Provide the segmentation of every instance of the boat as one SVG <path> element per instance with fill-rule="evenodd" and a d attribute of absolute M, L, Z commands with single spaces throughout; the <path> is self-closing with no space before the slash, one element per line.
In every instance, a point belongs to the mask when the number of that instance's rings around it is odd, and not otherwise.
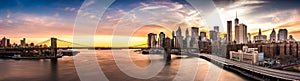
<path fill-rule="evenodd" d="M 59 50 L 59 54 L 62 54 L 62 56 L 73 56 L 79 53 L 80 53 L 80 51 L 74 50 Z"/>
<path fill-rule="evenodd" d="M 11 58 L 19 60 L 21 57 L 21 55 L 17 54 L 15 54 L 15 55 L 11 57 Z"/>

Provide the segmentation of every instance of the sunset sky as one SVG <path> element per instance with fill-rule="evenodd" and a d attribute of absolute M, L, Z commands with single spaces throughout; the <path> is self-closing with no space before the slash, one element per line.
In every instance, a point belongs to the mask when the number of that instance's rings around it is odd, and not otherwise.
<path fill-rule="evenodd" d="M 226 21 L 234 19 L 236 11 L 240 22 L 246 24 L 248 27 L 248 32 L 252 34 L 252 36 L 257 34 L 259 28 L 263 29 L 263 34 L 269 36 L 274 27 L 277 33 L 280 28 L 284 28 L 288 29 L 290 35 L 292 35 L 298 40 L 300 40 L 300 1 L 296 0 L 266 0 L 268 1 L 260 0 L 256 1 L 252 0 L 251 1 L 239 0 L 213 0 L 214 5 L 211 5 L 216 9 L 202 10 L 196 10 L 188 1 L 182 0 L 116 0 L 107 8 L 103 15 L 99 15 L 96 11 L 100 9 L 92 6 L 103 5 L 95 0 L 17 0 L 1 0 L 0 7 L 0 35 L 3 37 L 10 38 L 12 42 L 19 43 L 20 38 L 27 38 L 27 42 L 33 42 L 37 43 L 41 41 L 49 39 L 51 37 L 56 37 L 63 40 L 72 41 L 73 37 L 73 29 L 76 24 L 76 17 L 85 17 L 84 22 L 88 23 L 93 21 L 97 21 L 97 18 L 101 18 L 99 22 L 94 36 L 95 46 L 112 46 L 111 43 L 117 43 L 118 46 L 135 45 L 146 43 L 146 35 L 151 32 L 155 33 L 164 32 L 170 37 L 172 31 L 177 29 L 180 24 L 184 34 L 187 27 L 199 27 L 201 31 L 209 31 L 212 27 L 216 25 L 220 26 L 221 32 L 226 32 Z M 221 24 L 210 23 L 208 19 L 211 19 L 210 14 L 218 13 L 221 20 Z M 125 39 L 131 37 L 129 41 L 117 40 L 111 40 L 115 38 Z M 84 29 L 88 29 L 92 27 L 87 25 Z M 87 12 L 77 13 L 81 10 Z"/>

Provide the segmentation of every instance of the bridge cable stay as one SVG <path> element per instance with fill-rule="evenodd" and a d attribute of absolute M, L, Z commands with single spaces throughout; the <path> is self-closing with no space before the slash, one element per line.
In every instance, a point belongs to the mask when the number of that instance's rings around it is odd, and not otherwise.
<path fill-rule="evenodd" d="M 59 39 L 56 40 L 67 43 L 76 45 L 81 46 L 88 46 L 86 45 L 80 44 L 67 41 Z"/>
<path fill-rule="evenodd" d="M 59 39 L 56 40 L 64 43 L 72 44 L 80 46 L 88 46 L 86 45 L 80 44 L 67 41 Z M 48 43 L 52 42 L 51 41 L 51 39 L 50 39 L 37 43 L 37 45 L 42 45 Z"/>
<path fill-rule="evenodd" d="M 51 39 L 50 39 L 37 43 L 37 45 L 41 45 L 47 43 L 48 41 L 49 43 Z"/>
<path fill-rule="evenodd" d="M 137 47 L 147 45 L 147 43 L 143 43 L 145 44 L 141 44 L 130 46 L 131 47 Z"/>

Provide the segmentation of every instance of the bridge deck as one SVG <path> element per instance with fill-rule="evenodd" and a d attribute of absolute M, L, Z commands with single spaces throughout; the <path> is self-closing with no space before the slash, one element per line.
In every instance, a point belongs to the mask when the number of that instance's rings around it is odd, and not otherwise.
<path fill-rule="evenodd" d="M 284 71 L 283 70 L 279 70 L 263 67 L 253 65 L 241 62 L 239 62 L 235 61 L 220 57 L 214 55 L 206 54 L 194 53 L 197 55 L 202 56 L 221 63 L 224 64 L 235 66 L 240 68 L 245 69 L 249 71 L 256 72 L 254 73 L 262 74 L 268 76 L 274 77 L 287 80 L 300 80 L 300 73 Z"/>

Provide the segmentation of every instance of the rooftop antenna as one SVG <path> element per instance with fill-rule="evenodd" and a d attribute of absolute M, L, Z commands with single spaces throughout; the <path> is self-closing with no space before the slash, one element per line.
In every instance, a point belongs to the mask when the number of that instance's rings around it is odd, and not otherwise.
<path fill-rule="evenodd" d="M 236 19 L 237 17 L 237 10 L 236 12 Z"/>

